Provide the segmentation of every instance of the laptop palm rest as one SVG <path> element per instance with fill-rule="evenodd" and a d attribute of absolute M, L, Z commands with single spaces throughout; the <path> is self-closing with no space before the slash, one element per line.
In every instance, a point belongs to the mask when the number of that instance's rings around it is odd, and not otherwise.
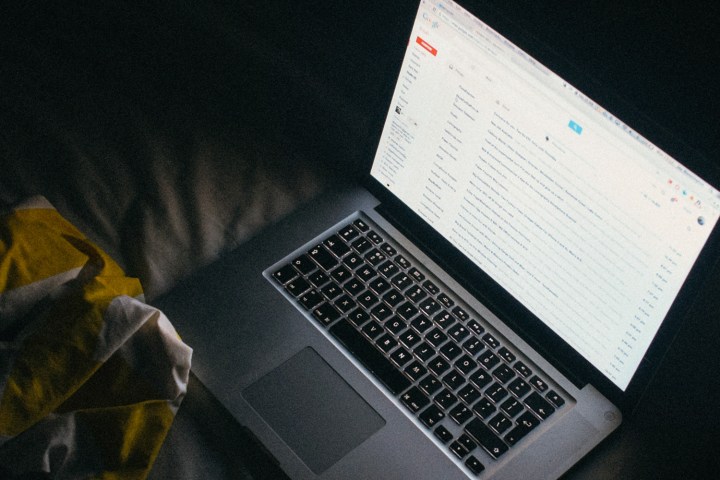
<path fill-rule="evenodd" d="M 316 475 L 323 472 L 385 425 L 385 420 L 360 397 L 313 349 L 308 347 L 302 350 L 248 387 L 243 392 L 243 396 L 252 407 Z"/>

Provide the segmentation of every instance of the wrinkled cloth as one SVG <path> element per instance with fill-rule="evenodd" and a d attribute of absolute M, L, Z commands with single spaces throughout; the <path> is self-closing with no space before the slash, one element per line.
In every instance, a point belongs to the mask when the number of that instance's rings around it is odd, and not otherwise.
<path fill-rule="evenodd" d="M 127 277 L 118 265 L 63 217 L 43 197 L 35 197 L 0 215 L 0 478 L 34 474 L 50 478 L 143 479 L 147 476 L 186 392 L 189 375 L 192 349 L 183 343 L 164 313 L 144 303 L 142 287 L 137 279 Z"/>

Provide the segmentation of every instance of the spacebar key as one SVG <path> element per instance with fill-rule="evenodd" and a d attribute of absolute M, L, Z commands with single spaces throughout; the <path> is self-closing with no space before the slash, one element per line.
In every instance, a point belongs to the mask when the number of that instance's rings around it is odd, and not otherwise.
<path fill-rule="evenodd" d="M 346 320 L 342 319 L 328 330 L 367 368 L 395 395 L 399 394 L 410 386 L 411 382 L 390 363 L 369 341 Z"/>

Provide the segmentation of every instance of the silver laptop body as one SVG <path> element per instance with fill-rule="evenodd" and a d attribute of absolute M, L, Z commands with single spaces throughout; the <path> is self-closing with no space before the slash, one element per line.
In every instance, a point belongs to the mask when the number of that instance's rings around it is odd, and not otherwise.
<path fill-rule="evenodd" d="M 252 431 L 291 479 L 442 478 L 557 478 L 612 432 L 637 401 L 651 373 L 649 366 L 668 345 L 664 333 L 677 327 L 677 299 L 691 294 L 697 266 L 704 262 L 720 210 L 719 191 L 465 9 L 451 1 L 422 0 L 419 8 L 366 185 L 344 184 L 284 219 L 163 297 L 159 303 L 194 350 L 194 373 L 240 423 Z"/>

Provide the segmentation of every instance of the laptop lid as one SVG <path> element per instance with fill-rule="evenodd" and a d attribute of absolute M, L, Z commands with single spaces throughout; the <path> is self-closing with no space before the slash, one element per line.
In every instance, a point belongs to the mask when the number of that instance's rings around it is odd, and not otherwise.
<path fill-rule="evenodd" d="M 385 211 L 421 246 L 578 385 L 592 383 L 627 413 L 638 400 L 655 366 L 668 347 L 704 274 L 714 265 L 720 205 L 717 175 L 638 116 L 623 119 L 582 92 L 586 79 L 556 61 L 529 54 L 510 39 L 511 29 L 491 27 L 452 1 L 422 0 L 405 55 L 370 174 L 373 191 L 382 197 Z"/>

